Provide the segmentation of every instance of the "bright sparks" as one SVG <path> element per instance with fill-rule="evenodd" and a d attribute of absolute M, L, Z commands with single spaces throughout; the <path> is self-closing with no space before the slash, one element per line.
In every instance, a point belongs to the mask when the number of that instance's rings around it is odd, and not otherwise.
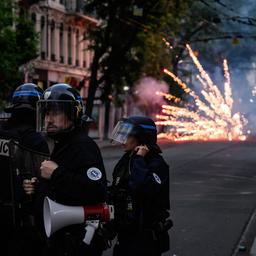
<path fill-rule="evenodd" d="M 199 72 L 197 78 L 202 87 L 202 88 L 199 94 L 189 88 L 183 81 L 169 70 L 165 69 L 162 71 L 170 76 L 186 93 L 192 97 L 193 104 L 190 104 L 185 107 L 180 107 L 169 105 L 162 105 L 162 113 L 156 116 L 158 120 L 156 124 L 166 126 L 167 133 L 161 133 L 158 137 L 164 137 L 175 141 L 194 140 L 245 140 L 246 138 L 243 132 L 243 128 L 247 121 L 240 113 L 233 113 L 233 101 L 230 75 L 227 60 L 223 60 L 224 82 L 224 95 L 222 95 L 220 90 L 213 82 L 208 73 L 204 69 L 198 59 L 189 45 L 186 45 L 188 52 Z M 166 94 L 157 91 L 158 96 L 159 94 L 172 101 L 177 99 L 175 96 Z M 179 103 L 179 101 L 174 101 L 175 103 Z"/>
<path fill-rule="evenodd" d="M 160 95 L 164 97 L 166 99 L 174 102 L 177 103 L 181 102 L 181 99 L 173 95 L 158 91 L 157 90 L 156 95 Z"/>

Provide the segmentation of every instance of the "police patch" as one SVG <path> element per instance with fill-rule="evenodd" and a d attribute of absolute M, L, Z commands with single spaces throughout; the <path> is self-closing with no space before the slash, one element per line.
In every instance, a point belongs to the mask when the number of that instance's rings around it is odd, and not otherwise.
<path fill-rule="evenodd" d="M 157 174 L 153 173 L 153 176 L 155 180 L 158 184 L 161 184 L 161 180 Z"/>
<path fill-rule="evenodd" d="M 46 91 L 44 94 L 44 99 L 46 100 L 50 97 L 51 93 L 51 91 Z"/>
<path fill-rule="evenodd" d="M 96 167 L 92 167 L 87 170 L 87 174 L 88 178 L 95 181 L 101 179 L 102 175 L 101 171 L 97 168 Z"/>

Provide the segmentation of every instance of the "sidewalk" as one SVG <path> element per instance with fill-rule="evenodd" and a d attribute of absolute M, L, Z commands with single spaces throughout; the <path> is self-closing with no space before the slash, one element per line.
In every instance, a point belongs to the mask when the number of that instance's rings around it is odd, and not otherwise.
<path fill-rule="evenodd" d="M 101 140 L 97 138 L 93 138 L 93 139 L 99 147 L 101 149 L 106 148 L 110 148 L 119 146 L 121 145 L 116 144 L 112 144 L 109 139 L 105 140 Z"/>
<path fill-rule="evenodd" d="M 102 140 L 103 139 L 93 138 L 92 136 L 92 139 L 96 142 L 100 149 L 101 148 L 106 148 L 117 147 L 119 146 L 120 148 L 120 144 L 119 143 L 113 144 L 110 142 L 110 139 L 106 139 Z M 178 143 L 174 142 L 170 142 L 170 140 L 166 139 L 158 139 L 158 144 L 159 146 L 164 148 L 165 147 L 170 147 L 170 145 L 175 144 L 175 145 Z"/>

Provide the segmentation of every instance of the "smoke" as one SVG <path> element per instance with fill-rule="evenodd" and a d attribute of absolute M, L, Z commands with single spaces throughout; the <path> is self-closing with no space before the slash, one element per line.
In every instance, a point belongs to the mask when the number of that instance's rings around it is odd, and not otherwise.
<path fill-rule="evenodd" d="M 254 134 L 256 134 L 256 97 L 252 95 L 252 91 L 255 85 L 256 78 L 255 69 L 252 67 L 247 67 L 243 69 L 233 69 L 231 74 L 232 76 L 232 83 L 234 99 L 234 111 L 238 111 L 241 112 L 248 121 L 248 123 L 246 129 L 251 131 Z"/>
<path fill-rule="evenodd" d="M 255 25 L 253 26 L 243 24 L 243 23 L 236 22 L 230 25 L 230 29 L 232 27 L 232 31 L 240 31 L 240 34 L 245 37 L 240 39 L 238 45 L 233 45 L 227 53 L 227 57 L 229 61 L 230 65 L 231 81 L 234 100 L 234 112 L 241 112 L 248 121 L 248 123 L 245 128 L 251 132 L 252 134 L 256 135 L 256 97 L 251 93 L 256 84 L 256 65 L 255 61 L 256 53 L 254 45 L 255 45 L 255 39 L 246 37 L 255 33 Z M 255 0 L 242 1 L 234 1 L 234 8 L 237 14 L 237 16 L 244 17 L 243 21 L 250 22 L 250 18 L 255 16 L 256 4 Z M 229 29 L 228 24 L 226 29 Z"/>
<path fill-rule="evenodd" d="M 238 12 L 241 16 L 254 16 L 255 14 L 254 10 L 255 6 L 255 0 L 240 1 L 236 0 L 238 1 L 232 1 L 233 9 Z"/>
<path fill-rule="evenodd" d="M 164 96 L 157 95 L 156 92 L 159 92 L 168 93 L 168 87 L 169 87 L 166 82 L 158 80 L 152 77 L 144 77 L 137 82 L 134 87 L 133 94 L 134 94 L 136 99 L 135 103 L 138 109 L 137 110 L 137 114 L 140 110 L 141 113 L 152 117 L 157 113 L 159 113 L 159 110 L 162 104 L 166 104 L 166 102 L 163 97 Z"/>

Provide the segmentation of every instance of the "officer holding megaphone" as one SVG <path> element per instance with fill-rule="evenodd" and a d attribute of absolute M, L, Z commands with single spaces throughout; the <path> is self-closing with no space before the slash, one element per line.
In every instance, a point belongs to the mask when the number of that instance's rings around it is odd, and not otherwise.
<path fill-rule="evenodd" d="M 107 221 L 110 217 L 110 210 L 104 203 L 106 199 L 106 176 L 102 158 L 99 148 L 94 141 L 85 134 L 81 127 L 83 127 L 83 104 L 79 93 L 69 85 L 65 84 L 56 84 L 46 89 L 43 95 L 43 99 L 38 102 L 37 109 L 37 131 L 45 133 L 54 141 L 54 147 L 50 159 L 42 162 L 40 167 L 41 173 L 41 180 L 35 184 L 34 188 L 32 183 L 27 186 L 24 183 L 24 188 L 27 193 L 35 192 L 36 196 L 36 211 L 41 229 L 45 235 L 47 243 L 46 255 L 63 256 L 78 256 L 82 255 L 91 256 L 101 255 L 103 250 L 101 238 L 95 232 L 100 222 Z M 92 208 L 87 208 L 92 205 L 97 205 L 92 214 Z"/>

